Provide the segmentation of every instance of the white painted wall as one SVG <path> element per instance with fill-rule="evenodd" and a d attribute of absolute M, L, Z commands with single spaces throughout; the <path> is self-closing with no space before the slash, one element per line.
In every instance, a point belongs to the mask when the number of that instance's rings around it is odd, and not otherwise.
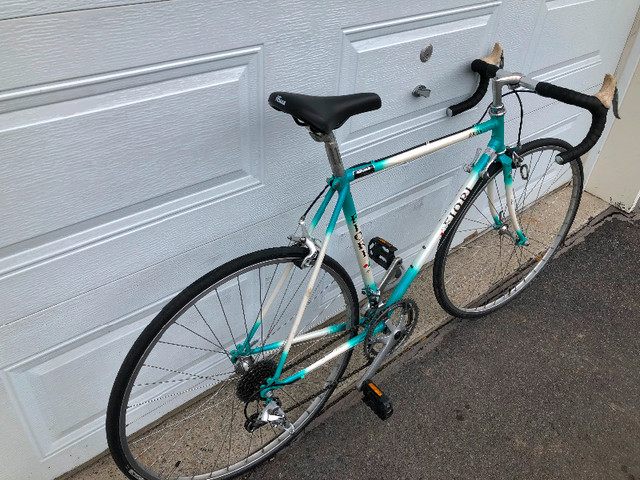
<path fill-rule="evenodd" d="M 585 189 L 589 192 L 622 210 L 630 212 L 635 208 L 640 198 L 640 153 L 637 148 L 635 141 L 640 125 L 640 69 L 636 69 L 623 103 L 624 108 L 622 111 L 623 119 L 615 123 L 611 129 L 590 177 Z"/>
<path fill-rule="evenodd" d="M 638 61 L 640 57 L 640 10 L 639 10 L 616 71 L 620 92 L 620 107 L 622 120 L 608 125 L 609 130 L 606 139 L 601 140 L 594 150 L 599 154 L 584 189 L 624 211 L 631 212 L 640 201 L 640 153 L 636 147 L 635 141 L 640 123 L 640 69 Z"/>
<path fill-rule="evenodd" d="M 276 89 L 317 95 L 373 91 L 382 95 L 383 109 L 356 117 L 336 132 L 347 165 L 384 156 L 470 125 L 480 117 L 480 108 L 449 120 L 444 109 L 472 93 L 476 80 L 469 70 L 470 60 L 487 54 L 496 40 L 505 47 L 506 68 L 593 94 L 605 73 L 615 69 L 640 0 L 508 0 L 500 1 L 444 0 L 395 2 L 372 1 L 266 2 L 100 0 L 72 1 L 0 0 L 0 146 L 0 426 L 0 479 L 50 479 L 102 452 L 106 446 L 102 424 L 108 393 L 118 367 L 137 333 L 177 291 L 216 265 L 247 251 L 284 243 L 296 220 L 330 174 L 322 148 L 286 116 L 267 107 L 266 96 Z M 365 235 L 386 237 L 407 253 L 431 230 L 464 174 L 460 168 L 487 139 L 479 138 L 357 183 L 353 188 Z M 546 99 L 529 96 L 527 102 L 526 136 L 552 135 L 577 143 L 589 126 L 588 115 Z M 343 222 L 330 250 L 355 276 L 357 267 L 346 248 L 349 244 Z M 433 58 L 426 64 L 419 62 L 419 50 L 428 42 L 434 46 Z M 433 90 L 429 99 L 411 97 L 411 90 L 420 83 Z M 507 116 L 511 139 L 517 128 L 517 107 Z"/>

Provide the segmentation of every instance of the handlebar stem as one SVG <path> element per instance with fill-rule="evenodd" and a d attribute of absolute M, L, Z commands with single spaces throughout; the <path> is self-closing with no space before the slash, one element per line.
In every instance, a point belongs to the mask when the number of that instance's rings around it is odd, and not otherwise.
<path fill-rule="evenodd" d="M 493 99 L 490 115 L 495 116 L 499 116 L 504 115 L 505 109 L 502 100 L 502 88 L 506 85 L 517 86 L 521 83 L 521 79 L 524 77 L 522 74 L 509 72 L 501 69 L 497 71 L 492 85 Z"/>

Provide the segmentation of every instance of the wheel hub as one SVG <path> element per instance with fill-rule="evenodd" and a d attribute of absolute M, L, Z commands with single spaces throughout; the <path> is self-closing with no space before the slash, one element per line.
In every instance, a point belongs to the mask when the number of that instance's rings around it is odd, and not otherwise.
<path fill-rule="evenodd" d="M 250 369 L 254 366 L 255 362 L 252 356 L 242 356 L 237 358 L 234 366 L 234 370 L 240 375 L 244 375 L 249 372 Z"/>

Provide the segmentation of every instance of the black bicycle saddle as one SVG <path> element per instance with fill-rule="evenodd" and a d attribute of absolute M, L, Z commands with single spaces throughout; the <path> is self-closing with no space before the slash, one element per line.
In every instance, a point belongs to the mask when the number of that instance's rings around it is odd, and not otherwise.
<path fill-rule="evenodd" d="M 283 92 L 273 92 L 269 97 L 268 102 L 273 108 L 291 115 L 300 123 L 310 126 L 312 130 L 326 134 L 339 127 L 350 117 L 357 114 L 381 108 L 381 99 L 376 93 L 361 93 L 337 96 L 315 96 Z"/>

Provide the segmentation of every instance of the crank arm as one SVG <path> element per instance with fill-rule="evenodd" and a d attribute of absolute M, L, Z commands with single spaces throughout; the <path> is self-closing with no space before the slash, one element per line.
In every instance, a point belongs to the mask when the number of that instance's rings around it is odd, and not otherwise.
<path fill-rule="evenodd" d="M 383 341 L 385 344 L 380 352 L 376 356 L 362 378 L 356 386 L 359 391 L 361 391 L 364 384 L 371 380 L 384 360 L 393 349 L 397 343 L 397 339 L 396 338 L 397 334 L 401 333 L 401 329 L 396 327 L 391 323 L 392 328 L 390 333 Z M 390 328 L 388 324 L 386 328 Z"/>

